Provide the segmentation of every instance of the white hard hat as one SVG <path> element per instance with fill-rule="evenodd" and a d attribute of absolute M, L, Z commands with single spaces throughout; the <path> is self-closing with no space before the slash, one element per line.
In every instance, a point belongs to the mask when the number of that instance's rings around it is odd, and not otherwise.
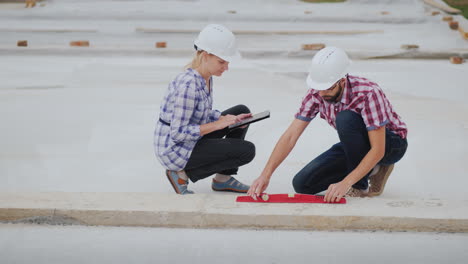
<path fill-rule="evenodd" d="M 221 25 L 215 24 L 210 24 L 205 27 L 199 34 L 197 38 L 194 42 L 197 50 L 203 50 L 209 53 L 217 56 L 228 62 L 241 57 L 237 49 L 235 36 L 230 30 L 225 27 Z"/>
<path fill-rule="evenodd" d="M 346 75 L 350 66 L 351 62 L 346 53 L 342 49 L 335 47 L 326 47 L 317 52 L 312 59 L 311 65 L 309 69 L 309 73 L 306 80 L 307 86 L 310 88 L 318 90 L 325 90 L 329 88 L 337 81 Z"/>

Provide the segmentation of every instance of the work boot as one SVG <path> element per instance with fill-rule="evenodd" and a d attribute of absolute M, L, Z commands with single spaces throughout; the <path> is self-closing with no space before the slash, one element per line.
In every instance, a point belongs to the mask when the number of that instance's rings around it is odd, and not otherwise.
<path fill-rule="evenodd" d="M 365 189 L 359 189 L 351 187 L 348 191 L 345 196 L 348 197 L 367 197 L 369 192 L 369 188 Z"/>
<path fill-rule="evenodd" d="M 379 166 L 376 171 L 373 171 L 369 177 L 370 178 L 369 182 L 370 186 L 369 191 L 369 196 L 379 196 L 383 191 L 386 183 L 394 167 L 393 163 L 390 165 L 376 165 Z"/>

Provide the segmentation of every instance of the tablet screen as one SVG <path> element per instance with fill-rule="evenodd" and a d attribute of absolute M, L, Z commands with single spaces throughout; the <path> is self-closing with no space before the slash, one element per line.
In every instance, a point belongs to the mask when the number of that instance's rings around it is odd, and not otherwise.
<path fill-rule="evenodd" d="M 256 114 L 251 117 L 245 119 L 240 122 L 234 124 L 229 126 L 229 129 L 234 129 L 239 127 L 245 125 L 259 121 L 270 117 L 270 112 L 271 111 L 267 110 Z"/>

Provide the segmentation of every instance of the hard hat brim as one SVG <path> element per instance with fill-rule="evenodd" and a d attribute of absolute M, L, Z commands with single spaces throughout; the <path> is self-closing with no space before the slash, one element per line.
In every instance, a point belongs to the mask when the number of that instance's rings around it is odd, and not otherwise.
<path fill-rule="evenodd" d="M 318 82 L 313 80 L 310 73 L 308 75 L 306 79 L 306 83 L 308 88 L 310 89 L 311 88 L 315 90 L 324 90 L 328 89 L 335 83 L 342 78 L 345 77 L 348 72 L 349 68 L 349 65 L 337 78 L 331 81 L 327 82 Z"/>
<path fill-rule="evenodd" d="M 210 54 L 212 54 L 228 62 L 237 61 L 241 59 L 242 57 L 239 51 L 237 49 L 235 53 L 235 54 L 230 56 L 228 55 L 223 55 L 217 54 L 213 52 L 208 48 L 204 48 L 203 45 L 200 44 L 198 40 L 195 40 L 194 43 L 196 50 L 201 50 L 205 51 Z"/>
<path fill-rule="evenodd" d="M 236 51 L 234 55 L 230 56 L 225 56 L 227 55 L 220 56 L 216 54 L 212 54 L 216 56 L 217 56 L 222 59 L 226 61 L 231 63 L 232 62 L 234 61 L 235 62 L 241 59 L 242 57 L 239 51 Z"/>
<path fill-rule="evenodd" d="M 323 83 L 317 82 L 313 80 L 309 74 L 306 79 L 307 86 L 309 89 L 311 88 L 315 90 L 325 90 L 331 87 L 336 81 Z"/>

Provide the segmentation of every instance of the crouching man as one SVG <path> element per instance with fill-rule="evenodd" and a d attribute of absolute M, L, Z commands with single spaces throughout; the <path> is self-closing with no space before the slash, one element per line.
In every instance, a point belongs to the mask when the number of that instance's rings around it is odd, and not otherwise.
<path fill-rule="evenodd" d="M 267 163 L 260 176 L 254 181 L 247 193 L 255 198 L 265 191 L 275 170 L 289 154 L 294 147 L 298 139 L 314 117 L 318 114 L 337 130 L 340 141 L 306 165 L 293 179 L 293 186 L 296 192 L 307 194 L 316 194 L 325 191 L 325 201 L 330 202 L 338 201 L 345 196 L 359 197 L 380 195 L 393 168 L 393 164 L 400 160 L 406 152 L 407 146 L 407 129 L 406 125 L 395 111 L 381 88 L 375 83 L 365 78 L 347 74 L 350 64 L 348 56 L 342 49 L 334 47 L 328 47 L 321 50 L 313 57 L 309 74 L 306 81 L 309 89 L 293 121 L 278 141 Z"/>

